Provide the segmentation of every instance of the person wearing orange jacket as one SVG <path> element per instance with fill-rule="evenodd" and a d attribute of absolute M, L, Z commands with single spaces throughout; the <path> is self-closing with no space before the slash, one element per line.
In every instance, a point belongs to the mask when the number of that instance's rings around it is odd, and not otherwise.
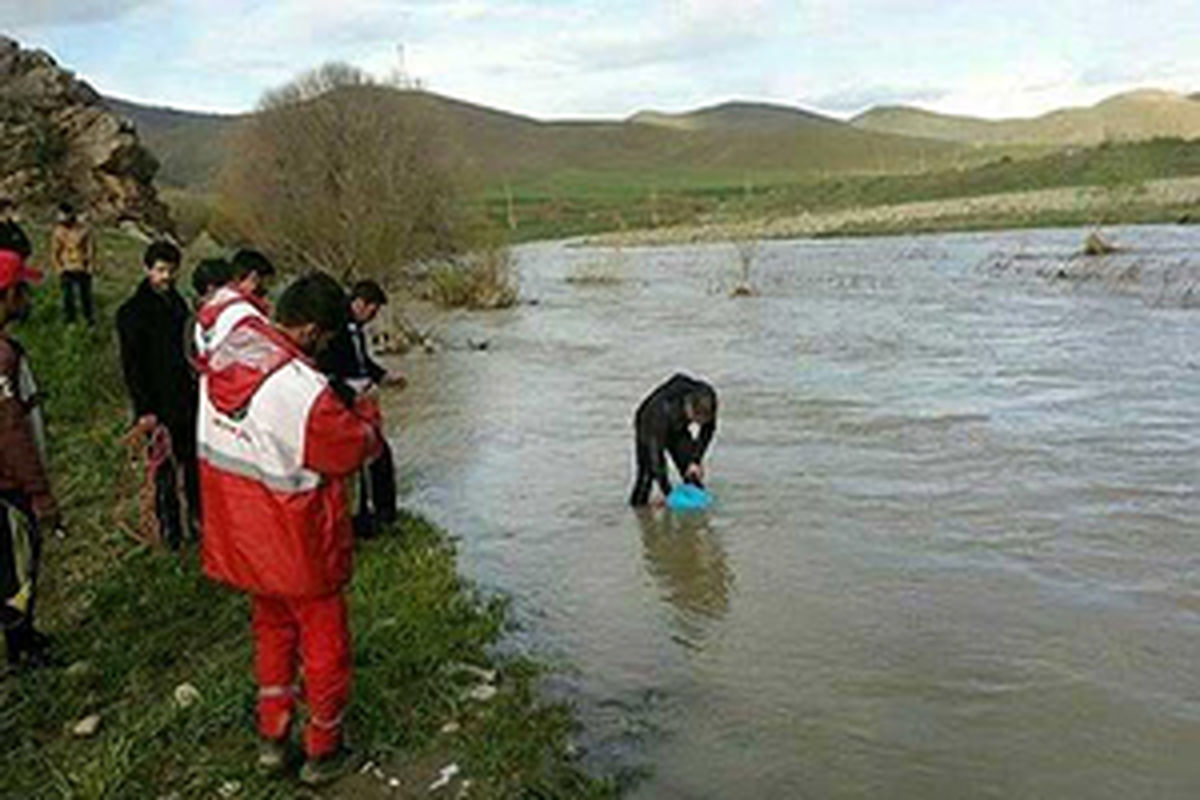
<path fill-rule="evenodd" d="M 280 296 L 273 325 L 259 314 L 244 314 L 201 360 L 199 439 L 203 524 L 203 564 L 207 576 L 250 594 L 255 651 L 254 666 L 258 685 L 259 767 L 265 771 L 282 770 L 298 691 L 296 664 L 300 664 L 309 716 L 302 738 L 306 759 L 299 777 L 310 786 L 327 782 L 353 768 L 354 758 L 342 740 L 342 719 L 350 694 L 352 654 L 344 589 L 352 576 L 353 539 L 345 480 L 382 450 L 378 402 L 369 395 L 346 404 L 315 366 L 312 358 L 346 322 L 346 297 L 336 281 L 321 272 L 297 278 Z"/>

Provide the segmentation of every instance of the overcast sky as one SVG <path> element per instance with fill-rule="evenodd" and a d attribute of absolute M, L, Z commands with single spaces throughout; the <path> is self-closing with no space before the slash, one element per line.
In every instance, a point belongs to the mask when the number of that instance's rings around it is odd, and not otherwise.
<path fill-rule="evenodd" d="M 0 31 L 28 46 L 42 46 L 104 93 L 181 108 L 232 112 L 252 109 L 262 91 L 327 60 L 344 60 L 381 75 L 397 67 L 401 43 L 408 73 L 439 93 L 535 117 L 622 117 L 641 109 L 680 111 L 734 99 L 771 101 L 844 116 L 881 103 L 905 103 L 939 111 L 991 117 L 1030 116 L 1061 106 L 1090 104 L 1117 92 L 1149 86 L 1185 92 L 1200 92 L 1200 17 L 1195 0 L 1026 0 L 405 0 L 0 0 Z"/>

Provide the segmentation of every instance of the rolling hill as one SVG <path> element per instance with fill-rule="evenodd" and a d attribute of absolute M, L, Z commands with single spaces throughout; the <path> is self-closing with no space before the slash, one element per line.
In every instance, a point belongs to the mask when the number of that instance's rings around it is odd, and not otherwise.
<path fill-rule="evenodd" d="M 1192 139 L 1200 137 L 1200 102 L 1195 97 L 1159 90 L 1147 89 L 1116 95 L 1089 107 L 1061 109 L 1034 118 L 995 120 L 941 114 L 906 106 L 889 106 L 873 108 L 852 119 L 851 124 L 860 129 L 881 133 L 915 136 L 979 145 L 1042 145 L 1046 146 L 1095 145 L 1108 141 L 1139 141 L 1159 137 Z"/>
<path fill-rule="evenodd" d="M 797 108 L 761 103 L 730 102 L 685 113 L 675 114 L 652 111 L 642 111 L 628 118 L 629 124 L 654 126 L 683 131 L 713 131 L 759 133 L 771 131 L 785 133 L 812 126 L 833 129 L 842 129 L 846 123 L 831 118 Z"/>
<path fill-rule="evenodd" d="M 728 104 L 681 115 L 646 112 L 624 121 L 541 121 L 425 92 L 387 90 L 391 101 L 404 105 L 406 113 L 437 115 L 461 151 L 471 171 L 485 183 L 509 182 L 523 184 L 564 180 L 573 183 L 635 181 L 643 185 L 785 180 L 814 174 L 911 171 L 960 158 L 965 148 L 957 143 L 860 129 L 841 121 L 797 109 L 759 104 Z M 143 140 L 163 163 L 158 180 L 167 187 L 201 189 L 211 187 L 222 162 L 226 133 L 240 118 L 145 106 L 110 98 L 109 106 L 135 123 Z"/>

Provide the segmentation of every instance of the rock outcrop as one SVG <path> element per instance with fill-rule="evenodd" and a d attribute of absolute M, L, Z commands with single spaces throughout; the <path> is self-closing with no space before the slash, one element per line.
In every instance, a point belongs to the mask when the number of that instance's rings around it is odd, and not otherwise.
<path fill-rule="evenodd" d="M 0 35 L 0 192 L 27 204 L 48 205 L 65 200 L 89 211 L 93 219 L 103 222 L 131 221 L 160 233 L 172 229 L 168 209 L 158 198 L 152 182 L 159 163 L 140 143 L 133 124 L 109 111 L 97 91 L 58 65 L 52 57 L 43 51 L 22 49 L 17 42 Z"/>

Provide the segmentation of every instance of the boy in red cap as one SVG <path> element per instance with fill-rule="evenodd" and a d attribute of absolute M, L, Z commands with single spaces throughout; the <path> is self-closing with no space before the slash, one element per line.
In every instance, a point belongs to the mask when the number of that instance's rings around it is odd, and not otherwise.
<path fill-rule="evenodd" d="M 352 657 L 344 591 L 352 572 L 353 538 L 344 480 L 380 453 L 379 411 L 370 398 L 356 398 L 351 406 L 337 396 L 311 359 L 346 322 L 346 299 L 336 281 L 317 272 L 297 279 L 279 298 L 274 325 L 260 314 L 243 314 L 201 359 L 199 437 L 204 569 L 210 577 L 251 594 L 260 742 L 259 767 L 266 772 L 282 769 L 296 697 L 299 666 L 309 717 L 303 736 L 307 760 L 299 776 L 307 784 L 325 783 L 353 767 L 353 759 L 342 743 L 341 726 L 350 691 Z"/>
<path fill-rule="evenodd" d="M 23 255 L 13 250 L 0 250 L 0 602 L 0 622 L 4 628 L 8 670 L 15 670 L 25 666 L 41 666 L 48 662 L 48 638 L 34 629 L 34 608 L 42 532 L 56 529 L 59 519 L 57 505 L 47 475 L 44 432 L 34 379 L 22 347 L 6 332 L 9 325 L 27 317 L 30 306 L 28 284 L 41 282 L 41 273 L 26 266 Z"/>

